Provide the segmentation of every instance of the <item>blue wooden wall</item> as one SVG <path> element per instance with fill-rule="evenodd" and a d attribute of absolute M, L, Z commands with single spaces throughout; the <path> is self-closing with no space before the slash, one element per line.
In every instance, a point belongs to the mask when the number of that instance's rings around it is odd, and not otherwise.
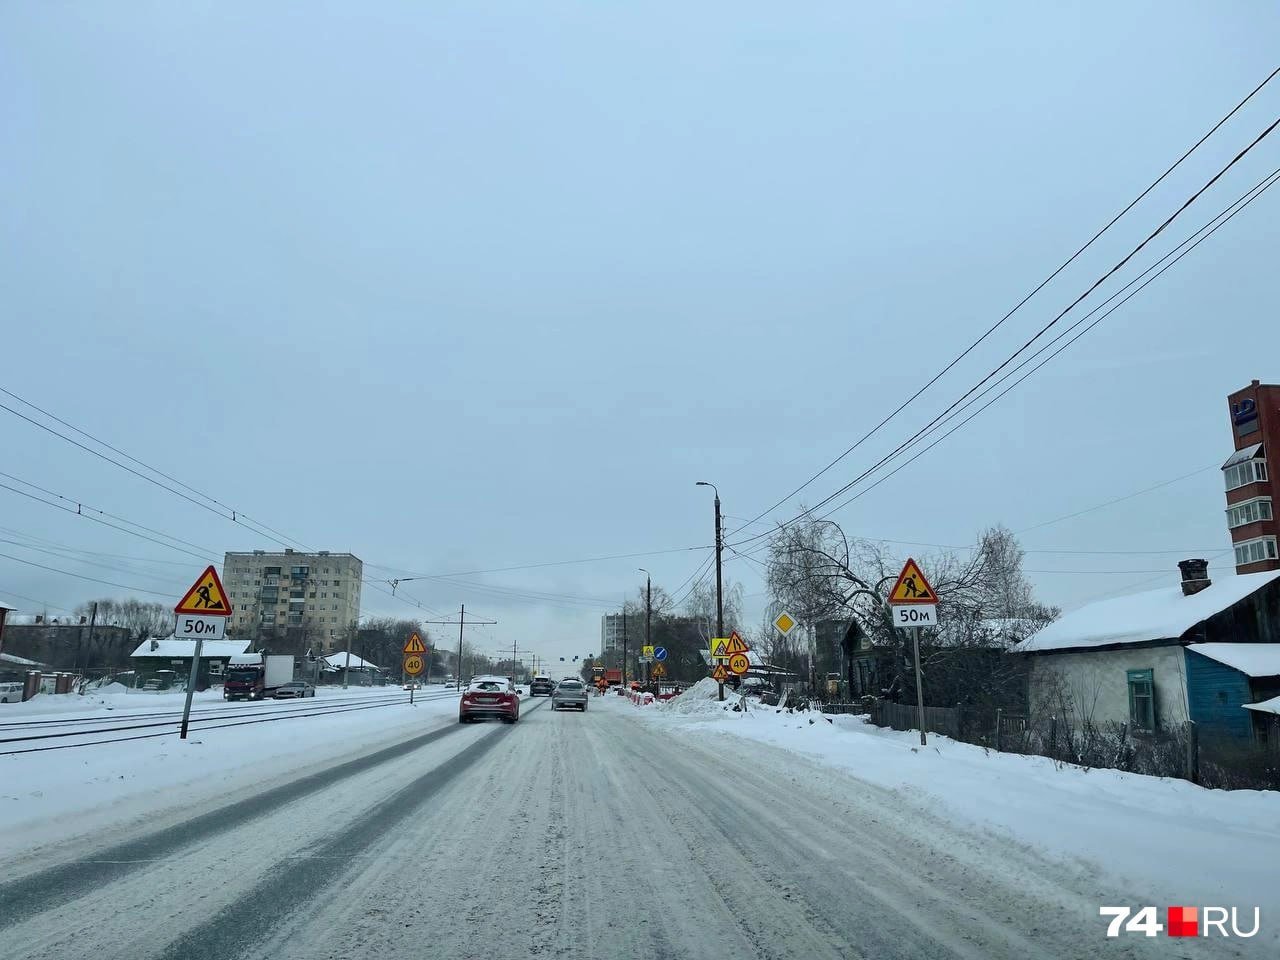
<path fill-rule="evenodd" d="M 1185 653 L 1188 703 L 1190 719 L 1201 727 L 1202 732 L 1215 733 L 1246 739 L 1251 737 L 1252 724 L 1249 711 L 1242 709 L 1243 704 L 1252 702 L 1249 677 L 1232 668 L 1188 649 Z"/>

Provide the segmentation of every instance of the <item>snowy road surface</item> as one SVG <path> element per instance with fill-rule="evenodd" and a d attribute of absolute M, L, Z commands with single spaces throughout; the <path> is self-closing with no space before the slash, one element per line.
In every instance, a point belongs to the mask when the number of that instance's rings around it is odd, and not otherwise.
<path fill-rule="evenodd" d="M 677 740 L 638 720 L 619 699 L 593 699 L 588 713 L 553 713 L 543 701 L 526 703 L 519 725 L 434 723 L 401 742 L 279 784 L 220 810 L 216 786 L 187 820 L 156 827 L 129 825 L 59 849 L 0 878 L 0 954 L 7 958 L 135 960 L 150 958 L 524 958 L 914 958 L 1213 957 L 1238 955 L 1220 942 L 1102 938 L 1098 905 L 1137 902 L 1082 871 L 1051 864 L 1030 851 L 904 808 L 894 794 L 763 744 Z"/>

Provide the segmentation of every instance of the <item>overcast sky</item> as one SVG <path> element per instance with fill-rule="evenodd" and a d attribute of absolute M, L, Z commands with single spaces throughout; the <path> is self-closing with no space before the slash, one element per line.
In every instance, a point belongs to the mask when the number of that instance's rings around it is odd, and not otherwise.
<path fill-rule="evenodd" d="M 784 496 L 873 427 L 1091 236 L 1273 69 L 1280 16 L 1273 3 L 961 4 L 743 4 L 262 3 L 9 3 L 0 8 L 0 289 L 4 388 L 310 547 L 355 551 L 374 580 L 709 545 L 714 481 L 733 529 Z M 1215 553 L 1214 576 L 1232 572 L 1219 465 L 1233 447 L 1224 396 L 1254 379 L 1278 381 L 1277 190 L 1267 194 L 1063 354 L 948 439 L 834 515 L 851 535 L 964 546 L 995 522 L 1022 534 L 1039 598 L 1066 607 L 1149 583 L 1173 583 L 1180 557 Z M 821 500 L 907 439 L 1075 298 L 1280 114 L 1278 78 L 1076 263 L 912 406 L 772 517 Z M 0 489 L 0 599 L 28 613 L 123 593 L 174 601 L 201 561 Z M 501 622 L 474 637 L 484 648 L 513 642 L 551 657 L 596 650 L 600 614 L 643 581 L 639 565 L 674 590 L 707 555 L 702 550 L 405 584 L 400 590 L 445 614 L 460 604 Z M 194 544 L 210 553 L 276 545 L 0 410 L 3 472 Z M 1280 133 L 1265 141 L 1195 204 L 1120 279 L 1130 279 L 1280 164 Z M 730 555 L 725 576 L 744 585 L 752 625 L 766 604 L 758 566 Z M 414 607 L 366 587 L 363 612 L 415 615 Z M 1074 519 L 1041 524 L 1197 471 L 1192 477 Z M 129 590 L 82 581 L 30 563 L 124 584 Z"/>

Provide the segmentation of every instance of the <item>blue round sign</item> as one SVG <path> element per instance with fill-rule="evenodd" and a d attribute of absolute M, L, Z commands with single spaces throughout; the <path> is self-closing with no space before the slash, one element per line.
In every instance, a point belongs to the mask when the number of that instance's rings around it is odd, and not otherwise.
<path fill-rule="evenodd" d="M 654 659 L 659 662 L 665 661 L 667 657 L 667 651 L 665 647 L 659 646 L 654 648 Z"/>

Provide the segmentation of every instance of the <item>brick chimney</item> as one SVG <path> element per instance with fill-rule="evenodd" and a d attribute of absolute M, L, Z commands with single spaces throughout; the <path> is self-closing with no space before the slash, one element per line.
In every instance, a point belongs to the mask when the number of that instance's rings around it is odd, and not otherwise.
<path fill-rule="evenodd" d="M 1187 559 L 1177 563 L 1181 573 L 1181 582 L 1182 590 L 1185 596 L 1191 596 L 1210 586 L 1211 582 L 1207 573 L 1207 559 Z"/>

